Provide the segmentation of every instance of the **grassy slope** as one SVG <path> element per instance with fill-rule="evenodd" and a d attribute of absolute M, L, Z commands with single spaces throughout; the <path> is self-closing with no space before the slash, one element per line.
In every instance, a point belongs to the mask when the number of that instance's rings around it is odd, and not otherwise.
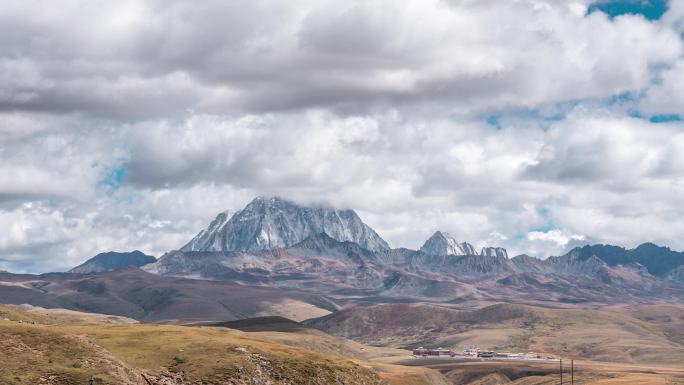
<path fill-rule="evenodd" d="M 667 305 L 652 305 L 629 308 L 614 308 L 599 310 L 544 310 L 542 320 L 538 325 L 532 325 L 526 335 L 528 347 L 533 350 L 544 351 L 564 356 L 610 362 L 641 363 L 673 365 L 680 365 L 684 360 L 684 309 Z M 650 317 L 649 314 L 661 314 L 661 318 Z"/>
<path fill-rule="evenodd" d="M 420 345 L 435 347 L 442 346 L 461 350 L 469 345 L 508 351 L 533 351 L 568 357 L 613 362 L 677 365 L 684 361 L 684 308 L 666 305 L 655 305 L 626 308 L 617 307 L 600 309 L 551 309 L 519 305 L 497 305 L 474 311 L 466 312 L 429 305 L 380 305 L 371 307 L 350 309 L 313 321 L 314 325 L 329 333 L 376 346 L 395 347 L 409 347 Z"/>
<path fill-rule="evenodd" d="M 440 371 L 452 384 L 467 385 L 492 385 L 499 384 L 522 385 L 556 385 L 560 383 L 557 362 L 517 361 L 472 361 L 462 362 L 436 359 L 406 360 L 405 365 L 425 367 Z M 684 384 L 684 368 L 653 366 L 643 366 L 627 364 L 601 363 L 586 361 L 575 361 L 575 384 L 580 385 L 619 385 L 624 384 L 645 385 L 668 384 L 666 385 Z M 564 383 L 570 379 L 569 369 L 566 364 L 564 370 Z"/>
<path fill-rule="evenodd" d="M 109 323 L 113 324 L 124 323 L 137 323 L 137 321 L 126 317 L 82 312 L 63 309 L 47 309 L 40 307 L 36 307 L 29 305 L 12 306 L 4 305 L 0 305 L 0 319 L 5 319 L 13 321 L 17 321 L 50 325 L 81 324 L 98 324 Z"/>
<path fill-rule="evenodd" d="M 142 384 L 142 373 L 158 385 L 172 380 L 188 384 L 202 383 L 217 384 L 232 381 L 247 384 L 314 384 L 359 384 L 370 385 L 384 383 L 381 376 L 398 385 L 429 385 L 425 373 L 440 377 L 436 372 L 424 369 L 395 367 L 390 370 L 374 370 L 369 363 L 361 359 L 330 354 L 341 348 L 339 354 L 357 353 L 358 358 L 367 353 L 360 345 L 350 342 L 346 345 L 338 345 L 340 340 L 315 331 L 306 332 L 298 337 L 273 332 L 247 333 L 227 329 L 150 324 L 98 324 L 93 322 L 94 318 L 80 319 L 73 318 L 63 319 L 50 315 L 49 324 L 40 324 L 42 316 L 0 306 L 0 314 L 13 317 L 13 321 L 0 320 L 0 383 L 4 385 L 44 383 L 66 385 L 87 383 L 88 376 L 94 373 L 97 384 Z M 329 354 L 306 349 L 314 347 Z M 18 323 L 17 318 L 35 323 Z"/>
<path fill-rule="evenodd" d="M 247 332 L 218 328 L 146 324 L 114 324 L 106 317 L 81 313 L 62 315 L 53 313 L 29 312 L 0 306 L 0 380 L 0 384 L 14 385 L 35 383 L 60 385 L 85 384 L 90 374 L 95 374 L 96 384 L 144 384 L 141 374 L 145 374 L 155 385 L 175 383 L 198 384 L 204 381 L 208 384 L 236 383 L 245 384 L 329 384 L 452 385 L 491 385 L 504 383 L 514 385 L 558 384 L 554 364 L 543 364 L 549 368 L 516 369 L 513 363 L 495 363 L 446 364 L 440 361 L 436 368 L 394 365 L 398 360 L 405 359 L 405 352 L 393 349 L 372 347 L 334 337 L 312 329 L 304 329 L 293 332 Z M 597 363 L 582 360 L 576 384 L 622 385 L 637 384 L 684 384 L 684 371 L 680 368 Z M 638 322 L 657 322 L 678 329 L 679 313 L 674 309 L 659 307 L 632 309 L 610 309 L 606 311 L 620 323 L 626 315 L 638 321 L 625 323 L 627 329 L 637 327 L 636 333 L 655 333 Z M 539 315 L 546 327 L 570 330 L 575 326 L 562 325 L 558 322 L 581 321 L 590 329 L 593 323 L 607 322 L 603 317 L 592 320 L 574 314 L 542 309 Z M 476 314 L 492 323 L 500 316 L 490 310 Z M 515 315 L 519 310 L 505 308 L 505 318 Z M 411 365 L 422 365 L 423 360 L 412 360 Z M 18 323 L 17 318 L 36 323 Z M 484 335 L 496 329 L 481 329 Z"/>

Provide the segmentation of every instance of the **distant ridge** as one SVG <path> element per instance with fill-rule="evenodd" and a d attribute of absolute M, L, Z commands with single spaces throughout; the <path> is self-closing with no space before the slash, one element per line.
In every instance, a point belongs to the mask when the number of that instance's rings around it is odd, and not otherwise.
<path fill-rule="evenodd" d="M 124 268 L 133 267 L 139 267 L 156 262 L 156 258 L 145 254 L 140 251 L 136 250 L 131 252 L 109 252 L 101 253 L 91 258 L 82 264 L 69 270 L 70 273 L 88 273 L 112 271 Z"/>
<path fill-rule="evenodd" d="M 638 264 L 644 266 L 650 274 L 660 277 L 664 277 L 684 265 L 684 252 L 673 251 L 668 247 L 659 246 L 649 242 L 640 245 L 633 249 L 628 249 L 618 246 L 598 244 L 576 247 L 562 257 L 551 257 L 550 260 L 557 260 L 571 258 L 582 261 L 586 261 L 593 257 L 596 257 L 610 266 L 625 265 L 633 265 Z"/>

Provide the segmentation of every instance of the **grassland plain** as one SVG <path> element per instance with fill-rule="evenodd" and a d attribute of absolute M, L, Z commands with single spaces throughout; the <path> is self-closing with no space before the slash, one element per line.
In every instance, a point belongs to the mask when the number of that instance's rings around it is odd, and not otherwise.
<path fill-rule="evenodd" d="M 501 384 L 524 385 L 557 384 L 558 380 L 555 363 L 457 362 L 408 359 L 408 351 L 389 347 L 371 346 L 334 336 L 306 327 L 283 331 L 268 330 L 247 332 L 220 327 L 141 324 L 129 319 L 86 313 L 28 307 L 0 306 L 0 383 L 4 385 L 35 384 L 58 385 L 86 384 L 92 374 L 96 384 L 146 385 L 143 375 L 154 385 L 187 384 L 282 385 L 490 385 Z M 647 365 L 608 363 L 580 360 L 575 384 L 623 385 L 638 384 L 684 384 L 684 368 L 675 364 Z M 668 308 L 658 307 L 645 314 L 641 309 L 614 309 L 619 314 L 629 314 L 632 318 L 644 317 L 644 322 L 670 323 L 677 314 Z M 490 322 L 495 319 L 490 308 L 480 315 L 490 314 Z M 514 315 L 519 310 L 508 309 L 508 316 Z"/>

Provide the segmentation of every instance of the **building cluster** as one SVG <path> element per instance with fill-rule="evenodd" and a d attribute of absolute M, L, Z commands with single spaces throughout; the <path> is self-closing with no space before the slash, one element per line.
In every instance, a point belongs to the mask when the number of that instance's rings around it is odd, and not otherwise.
<path fill-rule="evenodd" d="M 543 357 L 535 352 L 521 353 L 499 352 L 488 350 L 482 351 L 473 346 L 471 346 L 459 354 L 449 349 L 442 348 L 430 349 L 421 347 L 413 350 L 413 357 L 448 357 L 471 358 L 490 358 L 513 359 L 521 360 L 540 359 Z"/>
<path fill-rule="evenodd" d="M 455 357 L 456 355 L 452 350 L 443 348 L 432 349 L 428 349 L 421 347 L 413 350 L 413 355 L 417 357 Z"/>

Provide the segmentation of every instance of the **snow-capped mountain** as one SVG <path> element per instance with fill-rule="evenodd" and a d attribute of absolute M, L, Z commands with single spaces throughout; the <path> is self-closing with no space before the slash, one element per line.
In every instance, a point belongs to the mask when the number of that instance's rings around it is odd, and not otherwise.
<path fill-rule="evenodd" d="M 157 274 L 230 281 L 251 284 L 305 288 L 315 287 L 323 291 L 327 291 L 345 288 L 373 288 L 380 287 L 386 274 L 383 266 L 376 262 L 375 253 L 360 246 L 356 243 L 348 241 L 341 242 L 332 238 L 325 233 L 312 234 L 304 240 L 289 247 L 270 250 L 245 251 L 171 251 L 162 256 L 155 264 L 146 266 L 144 270 Z"/>
<path fill-rule="evenodd" d="M 143 269 L 156 274 L 254 284 L 275 287 L 285 287 L 337 294 L 395 296 L 436 296 L 446 298 L 471 289 L 466 285 L 481 285 L 487 290 L 521 290 L 532 293 L 557 289 L 559 295 L 582 299 L 599 297 L 585 293 L 585 289 L 603 291 L 603 285 L 610 285 L 616 296 L 628 290 L 665 290 L 671 284 L 655 279 L 645 268 L 655 270 L 665 266 L 668 272 L 678 265 L 680 255 L 665 248 L 643 245 L 634 250 L 596 245 L 578 248 L 563 256 L 542 260 L 524 255 L 509 259 L 506 249 L 498 247 L 484 247 L 477 252 L 471 243 L 457 241 L 448 233 L 436 231 L 419 250 L 392 249 L 351 210 L 301 205 L 278 198 L 256 198 L 243 209 L 233 214 L 226 212 L 219 214 L 211 224 L 180 250 L 168 252 L 153 264 L 147 265 Z M 662 256 L 658 261 L 649 259 L 646 255 Z M 673 274 L 672 279 L 678 279 L 682 274 Z"/>
<path fill-rule="evenodd" d="M 438 231 L 436 231 L 423 245 L 419 250 L 425 254 L 442 256 L 445 255 L 476 255 L 474 247 L 470 244 L 466 242 L 460 243 L 455 240 L 449 233 Z"/>
<path fill-rule="evenodd" d="M 181 250 L 188 251 L 221 251 L 222 243 L 222 234 L 226 229 L 226 225 L 235 213 L 235 211 L 228 210 L 218 214 L 216 218 L 211 222 L 208 228 L 201 230 L 199 234 L 194 237 L 190 242 L 181 248 Z"/>
<path fill-rule="evenodd" d="M 480 253 L 476 252 L 474 247 L 469 242 L 458 242 L 448 233 L 440 231 L 436 231 L 423 245 L 420 249 L 421 252 L 428 255 L 444 256 L 449 255 L 461 256 L 468 255 L 476 255 L 509 258 L 506 249 L 499 247 L 486 247 L 482 248 Z"/>
<path fill-rule="evenodd" d="M 277 197 L 269 198 L 258 197 L 232 216 L 228 212 L 220 213 L 207 229 L 203 230 L 187 244 L 180 251 L 257 251 L 291 246 L 304 240 L 312 234 L 325 233 L 339 241 L 351 241 L 371 251 L 380 251 L 389 249 L 389 245 L 371 228 L 364 223 L 354 211 L 349 209 L 343 210 L 317 206 L 304 206 Z"/>

